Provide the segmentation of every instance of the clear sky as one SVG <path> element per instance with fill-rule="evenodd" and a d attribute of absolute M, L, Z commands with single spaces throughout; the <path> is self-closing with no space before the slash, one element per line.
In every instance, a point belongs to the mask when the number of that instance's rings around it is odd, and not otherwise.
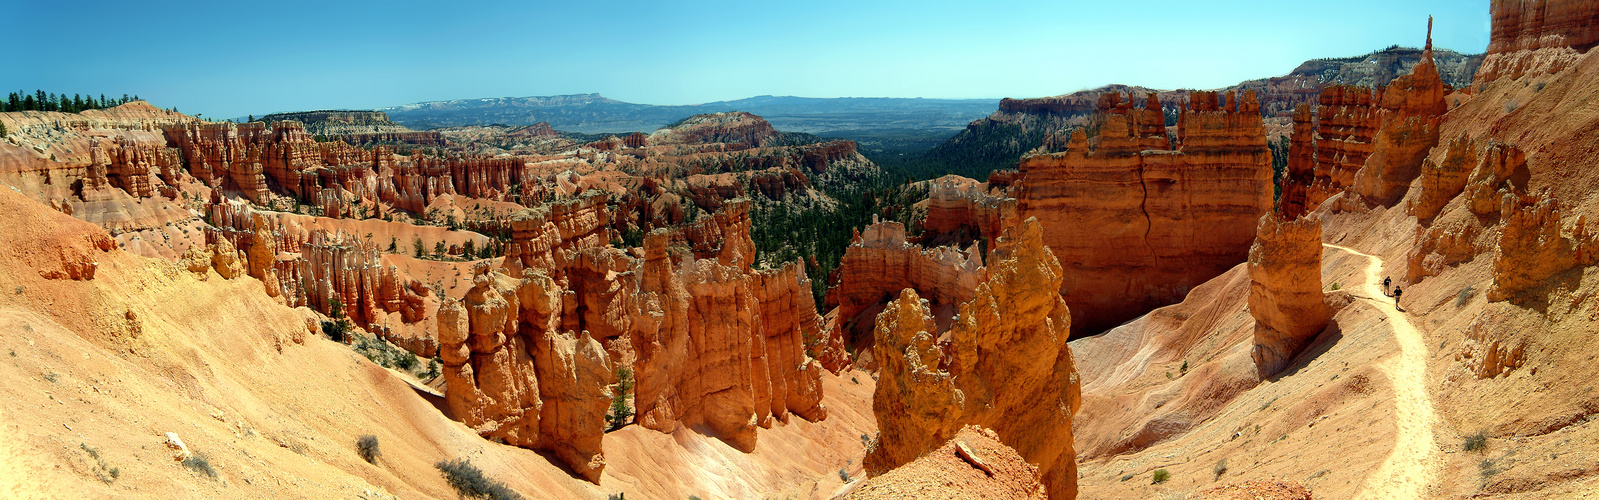
<path fill-rule="evenodd" d="M 1484 52 L 1489 39 L 1489 0 L 1198 1 L 848 1 L 610 1 L 606 2 L 418 1 L 346 2 L 323 0 L 125 2 L 8 0 L 0 9 L 0 46 L 6 49 L 0 68 L 0 89 L 75 93 L 138 94 L 156 105 L 217 119 L 280 111 L 340 108 L 361 109 L 425 101 L 469 98 L 597 93 L 624 101 L 653 104 L 690 104 L 755 96 L 987 98 L 1052 96 L 1116 82 L 1163 88 L 1216 88 L 1255 78 L 1285 74 L 1305 59 L 1359 55 L 1394 44 L 1421 46 L 1429 13 L 1436 17 L 1435 45 L 1470 53 Z"/>

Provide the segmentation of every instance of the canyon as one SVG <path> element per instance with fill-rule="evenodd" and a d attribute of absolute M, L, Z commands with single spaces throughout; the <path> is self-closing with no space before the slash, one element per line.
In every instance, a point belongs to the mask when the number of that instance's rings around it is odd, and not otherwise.
<path fill-rule="evenodd" d="M 1360 59 L 1309 62 L 1287 76 L 1211 91 L 1114 86 L 1051 98 L 1002 100 L 990 121 L 1022 123 L 1039 137 L 1011 164 L 978 177 L 901 178 L 865 157 L 858 142 L 817 137 L 745 110 L 708 110 L 648 131 L 584 134 L 546 123 L 406 129 L 380 111 L 303 111 L 238 122 L 206 120 L 136 101 L 101 110 L 0 112 L 0 360 L 0 438 L 1 490 L 14 497 L 86 496 L 447 498 L 472 496 L 450 468 L 465 463 L 511 498 L 1582 498 L 1599 486 L 1599 401 L 1589 379 L 1599 301 L 1599 239 L 1586 217 L 1599 213 L 1599 173 L 1589 167 L 1599 134 L 1599 60 L 1592 57 L 1599 5 L 1585 0 L 1492 0 L 1490 43 L 1481 59 L 1433 48 L 1430 20 L 1421 49 L 1390 48 Z M 451 117 L 465 102 L 419 104 Z"/>

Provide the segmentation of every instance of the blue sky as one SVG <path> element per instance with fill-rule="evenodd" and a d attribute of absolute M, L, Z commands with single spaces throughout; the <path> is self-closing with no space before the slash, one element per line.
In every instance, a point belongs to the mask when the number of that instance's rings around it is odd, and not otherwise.
<path fill-rule="evenodd" d="M 1435 45 L 1471 53 L 1483 52 L 1489 40 L 1489 0 L 1201 1 L 1001 1 L 613 2 L 404 1 L 126 2 L 10 0 L 0 7 L 0 47 L 8 48 L 0 74 L 0 89 L 140 95 L 156 105 L 216 119 L 279 111 L 338 108 L 362 109 L 431 100 L 598 92 L 610 98 L 648 104 L 690 104 L 755 96 L 989 98 L 1058 95 L 1114 82 L 1164 88 L 1218 88 L 1249 79 L 1285 74 L 1307 58 L 1353 56 L 1395 44 L 1421 46 L 1428 14 L 1436 16 Z"/>

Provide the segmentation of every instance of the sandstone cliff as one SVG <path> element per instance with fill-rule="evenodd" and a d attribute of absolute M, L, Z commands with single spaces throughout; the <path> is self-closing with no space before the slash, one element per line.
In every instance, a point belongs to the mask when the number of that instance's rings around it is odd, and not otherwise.
<path fill-rule="evenodd" d="M 1071 318 L 1065 302 L 1057 295 L 1062 269 L 1043 241 L 1043 227 L 1034 219 L 1006 231 L 991 256 L 991 275 L 978 287 L 973 298 L 960 306 L 961 314 L 947 334 L 950 340 L 942 343 L 928 306 L 913 289 L 903 290 L 878 319 L 875 352 L 882 367 L 873 405 L 881 431 L 865 461 L 868 472 L 879 476 L 941 446 L 969 423 L 992 428 L 1001 440 L 1038 468 L 1051 498 L 1074 498 L 1077 478 L 1070 420 L 1082 401 L 1070 349 L 1066 344 Z"/>
<path fill-rule="evenodd" d="M 1296 109 L 1287 176 L 1284 180 L 1280 208 L 1285 215 L 1292 217 L 1313 211 L 1329 197 L 1347 191 L 1370 203 L 1392 206 L 1405 195 L 1413 181 L 1431 167 L 1424 166 L 1424 160 L 1439 140 L 1441 123 L 1447 106 L 1444 96 L 1446 89 L 1432 60 L 1431 22 L 1421 61 L 1410 72 L 1393 80 L 1389 86 L 1377 89 L 1353 86 L 1333 86 L 1322 90 L 1314 117 L 1307 108 Z"/>
<path fill-rule="evenodd" d="M 1071 307 L 1075 327 L 1083 334 L 1101 331 L 1158 306 L 1179 301 L 1191 287 L 1219 274 L 1245 258 L 1257 218 L 1271 206 L 1269 158 L 1259 108 L 1252 94 L 1220 96 L 1213 93 L 1193 92 L 1179 119 L 1175 150 L 1166 133 L 1158 101 L 1151 100 L 1140 108 L 1112 93 L 1101 104 L 1103 120 L 1099 135 L 1091 141 L 1079 129 L 1063 152 L 1029 155 L 1020 164 L 1022 179 L 1013 189 L 1020 218 L 1037 217 L 1045 229 L 1044 241 L 1060 257 L 1064 270 L 1061 293 Z"/>
<path fill-rule="evenodd" d="M 1447 106 L 1444 99 L 1445 87 L 1432 60 L 1431 21 L 1429 18 L 1429 31 L 1421 62 L 1409 73 L 1393 80 L 1381 93 L 1379 123 L 1376 135 L 1372 139 L 1372 153 L 1356 175 L 1354 191 L 1372 202 L 1391 206 L 1404 196 L 1412 181 L 1419 175 L 1423 160 L 1439 140 L 1439 128 Z"/>
<path fill-rule="evenodd" d="M 871 329 L 880 304 L 907 288 L 918 290 L 920 297 L 930 301 L 931 312 L 946 330 L 959 305 L 972 299 L 978 286 L 988 278 L 988 271 L 982 264 L 975 245 L 964 249 L 946 246 L 927 249 L 907 242 L 904 226 L 896 222 L 881 222 L 868 227 L 856 237 L 842 259 L 839 268 L 839 278 L 826 295 L 827 309 L 835 312 L 848 342 L 858 347 L 869 347 L 872 342 Z"/>
<path fill-rule="evenodd" d="M 1492 29 L 1488 53 L 1476 78 L 1477 83 L 1490 82 L 1502 77 L 1518 78 L 1528 73 L 1555 73 L 1574 63 L 1599 41 L 1599 6 L 1585 0 L 1494 0 L 1491 4 Z"/>

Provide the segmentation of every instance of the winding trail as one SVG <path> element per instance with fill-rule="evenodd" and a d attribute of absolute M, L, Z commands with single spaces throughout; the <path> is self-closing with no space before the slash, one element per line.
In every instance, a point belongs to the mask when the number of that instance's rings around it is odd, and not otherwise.
<path fill-rule="evenodd" d="M 1368 476 L 1357 498 L 1422 498 L 1437 476 L 1439 465 L 1432 427 L 1437 418 L 1427 387 L 1427 348 L 1422 337 L 1403 312 L 1396 310 L 1380 284 L 1383 259 L 1345 247 L 1323 243 L 1324 247 L 1335 249 L 1368 259 L 1365 288 L 1366 298 L 1374 300 L 1379 311 L 1387 317 L 1386 322 L 1393 331 L 1401 353 L 1381 367 L 1390 380 L 1394 393 L 1397 431 L 1394 449 L 1377 470 Z"/>

